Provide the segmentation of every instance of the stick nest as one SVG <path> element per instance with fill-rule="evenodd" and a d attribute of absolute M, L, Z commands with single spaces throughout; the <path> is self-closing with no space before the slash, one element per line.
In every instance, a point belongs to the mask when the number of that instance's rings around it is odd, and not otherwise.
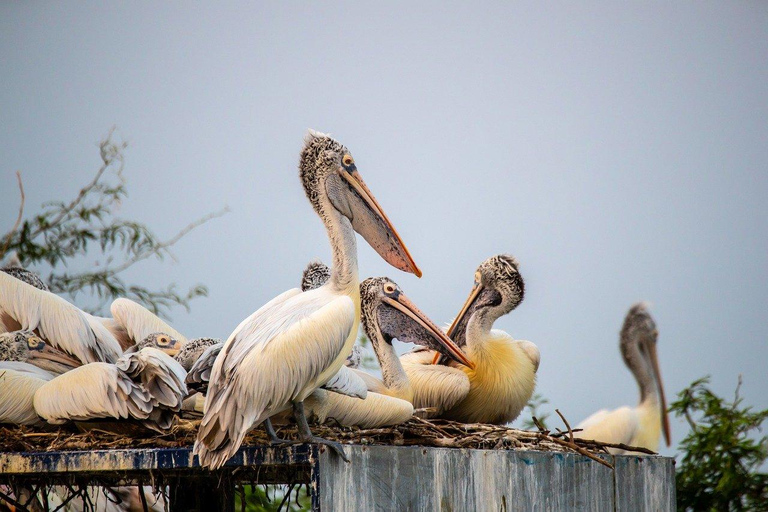
<path fill-rule="evenodd" d="M 542 428 L 537 431 L 525 431 L 498 425 L 482 424 L 468 424 L 439 419 L 428 420 L 415 417 L 405 423 L 391 427 L 368 429 L 327 424 L 313 427 L 313 434 L 345 444 L 360 445 L 419 446 L 428 447 L 509 450 L 526 450 L 579 453 L 612 468 L 610 462 L 596 455 L 609 453 L 607 448 L 616 448 L 640 453 L 655 454 L 647 449 L 575 438 L 569 424 L 562 418 L 568 430 L 554 433 Z M 66 425 L 55 428 L 43 427 L 10 426 L 0 427 L 0 451 L 13 452 L 48 452 L 53 451 L 191 447 L 194 443 L 200 419 L 179 418 L 167 433 L 160 434 L 129 422 L 98 422 Z M 246 435 L 243 446 L 269 446 L 268 437 L 262 428 L 256 428 Z M 277 427 L 278 436 L 289 439 L 298 439 L 295 424 Z"/>

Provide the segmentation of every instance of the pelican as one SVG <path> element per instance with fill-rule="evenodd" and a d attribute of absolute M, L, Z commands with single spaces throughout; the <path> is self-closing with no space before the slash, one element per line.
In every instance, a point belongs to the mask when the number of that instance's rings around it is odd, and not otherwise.
<path fill-rule="evenodd" d="M 323 389 L 315 390 L 305 401 L 306 408 L 317 421 L 322 423 L 328 418 L 333 418 L 342 425 L 372 428 L 402 423 L 413 415 L 413 392 L 409 381 L 392 345 L 392 339 L 429 346 L 464 364 L 472 365 L 457 346 L 407 298 L 398 285 L 387 277 L 365 279 L 360 285 L 362 310 L 361 317 L 364 330 L 371 341 L 382 371 L 382 380 L 362 371 L 354 371 L 355 375 L 363 380 L 368 391 L 364 401 Z M 303 285 L 308 282 L 307 276 L 316 276 L 315 285 L 320 284 L 326 274 L 323 263 L 310 263 L 304 274 Z"/>
<path fill-rule="evenodd" d="M 40 352 L 44 349 L 45 343 L 33 333 L 25 331 L 0 334 L 0 423 L 6 423 L 18 425 L 33 425 L 42 423 L 35 411 L 33 404 L 34 393 L 46 382 L 55 376 L 29 363 L 32 354 Z"/>
<path fill-rule="evenodd" d="M 97 362 L 81 366 L 51 380 L 38 388 L 34 395 L 34 408 L 38 415 L 52 424 L 61 424 L 70 421 L 84 421 L 109 418 L 138 420 L 149 428 L 159 431 L 170 429 L 175 413 L 181 409 L 182 401 L 187 392 L 184 382 L 185 372 L 178 362 L 160 350 L 149 347 L 134 353 L 124 355 L 114 364 Z"/>
<path fill-rule="evenodd" d="M 174 357 L 179 362 L 186 372 L 190 372 L 192 368 L 195 364 L 210 347 L 218 345 L 220 347 L 224 344 L 220 339 L 203 337 L 193 339 L 184 344 Z"/>
<path fill-rule="evenodd" d="M 20 330 L 34 331 L 52 347 L 63 352 L 82 363 L 101 362 L 115 363 L 123 351 L 114 336 L 98 321 L 62 298 L 50 292 L 36 288 L 4 272 L 0 272 L 0 332 L 10 332 Z"/>
<path fill-rule="evenodd" d="M 639 303 L 632 306 L 626 315 L 620 335 L 620 348 L 623 360 L 634 376 L 638 384 L 640 392 L 640 400 L 638 405 L 634 407 L 624 406 L 611 411 L 604 409 L 593 414 L 580 423 L 576 428 L 583 430 L 574 434 L 582 438 L 614 443 L 621 443 L 657 451 L 662 431 L 667 445 L 670 446 L 670 430 L 665 397 L 656 350 L 658 331 L 654 322 L 644 303 Z M 626 452 L 616 449 L 609 449 L 613 453 L 619 454 Z"/>
<path fill-rule="evenodd" d="M 237 451 L 246 433 L 253 425 L 265 422 L 273 442 L 279 442 L 267 418 L 292 406 L 299 428 L 301 441 L 328 445 L 346 460 L 339 444 L 312 435 L 304 411 L 303 400 L 339 372 L 355 341 L 359 324 L 360 304 L 355 230 L 391 265 L 420 277 L 421 273 L 385 213 L 363 181 L 347 148 L 327 135 L 310 131 L 305 140 L 299 164 L 300 178 L 312 207 L 324 223 L 332 249 L 333 262 L 330 280 L 320 288 L 302 293 L 299 289 L 289 290 L 269 302 L 242 322 L 229 337 L 214 364 L 205 405 L 205 411 L 194 448 L 202 467 L 218 468 Z"/>
<path fill-rule="evenodd" d="M 47 284 L 42 280 L 38 274 L 23 267 L 16 253 L 14 253 L 9 262 L 4 266 L 0 270 L 5 273 L 41 290 L 49 291 Z"/>
<path fill-rule="evenodd" d="M 126 350 L 153 333 L 163 333 L 178 341 L 179 346 L 183 346 L 188 341 L 185 336 L 149 310 L 143 306 L 129 299 L 121 297 L 113 301 L 110 306 L 110 312 L 113 318 L 103 317 L 94 317 L 110 331 L 120 344 L 122 349 Z"/>
<path fill-rule="evenodd" d="M 469 297 L 447 332 L 473 363 L 473 367 L 452 363 L 448 366 L 429 364 L 441 356 L 428 351 L 418 350 L 404 355 L 401 359 L 414 390 L 414 407 L 435 407 L 440 417 L 468 423 L 488 423 L 503 424 L 514 420 L 525 406 L 533 393 L 540 358 L 538 349 L 532 342 L 516 340 L 503 331 L 492 329 L 494 322 L 517 307 L 524 298 L 524 282 L 518 270 L 518 262 L 511 256 L 502 254 L 491 257 L 480 265 L 475 274 L 475 282 Z"/>

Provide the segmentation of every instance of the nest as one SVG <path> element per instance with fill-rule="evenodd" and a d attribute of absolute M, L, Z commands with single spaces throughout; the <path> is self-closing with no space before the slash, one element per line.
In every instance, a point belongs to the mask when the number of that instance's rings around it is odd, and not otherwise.
<path fill-rule="evenodd" d="M 581 454 L 612 468 L 611 462 L 597 455 L 609 453 L 608 448 L 651 454 L 656 453 L 643 448 L 576 438 L 566 419 L 560 415 L 568 430 L 552 432 L 541 427 L 536 431 L 527 431 L 491 424 L 470 424 L 438 419 L 428 420 L 416 417 L 398 426 L 370 429 L 332 425 L 333 421 L 312 428 L 314 435 L 351 445 L 416 446 L 450 448 L 509 450 L 531 450 L 549 452 L 568 452 Z M 0 427 L 0 450 L 8 452 L 48 452 L 52 451 L 191 447 L 194 443 L 200 419 L 178 418 L 169 432 L 160 434 L 130 422 L 98 422 L 65 425 L 57 428 L 15 426 Z M 245 436 L 243 446 L 268 446 L 270 441 L 263 428 L 255 428 Z M 298 439 L 296 425 L 287 425 L 276 428 L 278 436 L 288 439 Z"/>

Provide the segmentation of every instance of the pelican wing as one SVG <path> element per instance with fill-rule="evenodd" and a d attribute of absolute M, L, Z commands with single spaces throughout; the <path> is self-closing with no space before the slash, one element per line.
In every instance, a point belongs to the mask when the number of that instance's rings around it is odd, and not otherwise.
<path fill-rule="evenodd" d="M 50 423 L 59 424 L 72 420 L 87 420 L 105 418 L 116 418 L 120 419 L 131 418 L 142 420 L 148 418 L 152 410 L 153 399 L 150 394 L 114 365 L 105 363 L 92 363 L 70 371 L 47 382 L 36 391 L 34 398 L 34 405 L 38 415 Z"/>
<path fill-rule="evenodd" d="M 148 347 L 137 352 L 126 354 L 117 361 L 116 367 L 142 386 L 153 399 L 152 405 L 167 408 L 174 411 L 180 411 L 183 399 L 187 396 L 187 389 L 185 383 L 186 373 L 179 363 L 159 349 Z"/>
<path fill-rule="evenodd" d="M 27 362 L 15 361 L 0 361 L 0 371 L 5 370 L 13 370 L 21 373 L 25 375 L 35 377 L 47 381 L 53 379 L 56 375 L 46 370 Z"/>
<path fill-rule="evenodd" d="M 351 297 L 332 294 L 327 290 L 321 288 L 303 293 L 298 291 L 285 300 L 284 294 L 264 306 L 240 324 L 227 341 L 214 364 L 205 405 L 206 412 L 201 424 L 194 450 L 199 456 L 201 465 L 218 468 L 238 449 L 246 432 L 253 426 L 289 406 L 292 401 L 304 399 L 312 389 L 308 390 L 339 356 L 355 323 L 355 305 Z"/>
<path fill-rule="evenodd" d="M 540 352 L 537 346 L 532 342 L 525 340 L 514 340 L 530 360 L 534 367 L 535 373 L 538 369 L 540 364 Z"/>
<path fill-rule="evenodd" d="M 189 389 L 197 391 L 201 393 L 207 393 L 208 384 L 210 380 L 211 372 L 215 361 L 224 346 L 224 343 L 218 343 L 207 348 L 195 363 L 187 374 L 186 383 Z"/>
<path fill-rule="evenodd" d="M 57 295 L 31 286 L 0 271 L 0 321 L 7 327 L 11 321 L 17 323 L 20 328 L 37 332 L 52 346 L 64 351 L 85 363 L 102 361 L 111 363 L 116 361 L 122 351 L 116 339 L 94 319 L 89 320 L 84 312 Z"/>
<path fill-rule="evenodd" d="M 468 395 L 470 388 L 470 380 L 462 370 L 447 366 L 427 364 L 414 364 L 404 361 L 403 366 L 410 381 L 413 391 L 413 404 L 415 408 L 435 408 L 438 414 L 450 409 Z"/>
<path fill-rule="evenodd" d="M 46 381 L 26 372 L 13 369 L 0 369 L 0 424 L 5 423 L 19 425 L 33 425 L 42 423 L 35 410 L 33 403 L 33 398 L 36 391 L 46 383 Z"/>
<path fill-rule="evenodd" d="M 151 334 L 159 332 L 165 333 L 176 339 L 182 344 L 186 343 L 187 338 L 153 313 L 146 308 L 135 302 L 126 298 L 119 298 L 112 302 L 110 309 L 112 315 L 118 325 L 124 329 L 133 344 L 142 340 Z"/>
<path fill-rule="evenodd" d="M 332 419 L 345 426 L 357 426 L 361 428 L 376 428 L 404 423 L 412 417 L 414 409 L 412 404 L 407 401 L 377 393 L 369 392 L 365 400 L 361 400 L 322 389 L 317 389 L 305 401 L 305 410 L 308 416 L 320 423 Z"/>
<path fill-rule="evenodd" d="M 630 444 L 638 430 L 640 423 L 636 409 L 627 406 L 611 410 L 604 409 L 596 412 L 584 420 L 575 427 L 583 431 L 574 433 L 576 437 L 586 439 L 597 440 L 610 443 L 619 443 Z"/>
<path fill-rule="evenodd" d="M 368 389 L 365 381 L 352 369 L 342 366 L 337 374 L 336 374 L 321 388 L 340 394 L 361 399 L 365 399 L 367 394 Z"/>

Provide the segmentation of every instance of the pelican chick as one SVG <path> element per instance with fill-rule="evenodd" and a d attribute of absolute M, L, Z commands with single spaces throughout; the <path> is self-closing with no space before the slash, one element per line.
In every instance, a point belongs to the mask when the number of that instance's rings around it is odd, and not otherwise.
<path fill-rule="evenodd" d="M 33 333 L 22 331 L 11 333 L 0 333 L 0 424 L 4 423 L 18 425 L 33 425 L 42 423 L 35 411 L 33 403 L 34 393 L 46 382 L 55 376 L 29 363 L 30 355 L 43 350 L 45 343 Z"/>
<path fill-rule="evenodd" d="M 620 334 L 620 349 L 624 362 L 637 381 L 640 393 L 640 399 L 638 405 L 634 407 L 624 406 L 610 411 L 606 409 L 598 411 L 581 422 L 576 428 L 583 430 L 574 434 L 578 437 L 612 443 L 621 443 L 657 451 L 662 431 L 665 439 L 666 445 L 670 446 L 670 430 L 665 397 L 656 350 L 658 331 L 655 323 L 643 302 L 632 306 L 626 316 Z M 625 453 L 625 451 L 611 448 L 611 452 L 617 454 Z"/>
<path fill-rule="evenodd" d="M 414 388 L 414 407 L 436 407 L 440 417 L 467 423 L 486 423 L 503 424 L 514 420 L 525 406 L 534 391 L 539 359 L 539 350 L 532 342 L 515 340 L 504 331 L 492 329 L 494 322 L 517 307 L 524 298 L 524 282 L 518 270 L 518 262 L 511 256 L 502 254 L 491 257 L 480 265 L 475 274 L 475 281 L 469 297 L 446 333 L 464 351 L 475 367 L 448 362 L 446 366 L 429 364 L 436 358 L 431 352 L 417 351 L 403 355 L 401 359 Z M 449 397 L 456 402 L 452 405 L 444 403 L 439 397 Z M 467 381 L 470 386 L 465 394 L 457 390 L 466 389 Z"/>
<path fill-rule="evenodd" d="M 359 324 L 360 304 L 355 231 L 363 236 L 382 258 L 397 268 L 421 276 L 420 272 L 388 218 L 362 179 L 348 149 L 327 135 L 310 130 L 301 153 L 299 173 L 307 198 L 325 226 L 332 249 L 333 262 L 330 280 L 320 288 L 302 293 L 299 289 L 289 290 L 269 302 L 241 323 L 229 337 L 214 364 L 205 405 L 205 411 L 194 448 L 202 467 L 218 468 L 236 452 L 248 430 L 263 421 L 274 442 L 279 442 L 267 419 L 292 406 L 302 441 L 328 445 L 345 459 L 339 444 L 312 435 L 304 411 L 304 399 L 338 373 L 353 348 Z"/>

